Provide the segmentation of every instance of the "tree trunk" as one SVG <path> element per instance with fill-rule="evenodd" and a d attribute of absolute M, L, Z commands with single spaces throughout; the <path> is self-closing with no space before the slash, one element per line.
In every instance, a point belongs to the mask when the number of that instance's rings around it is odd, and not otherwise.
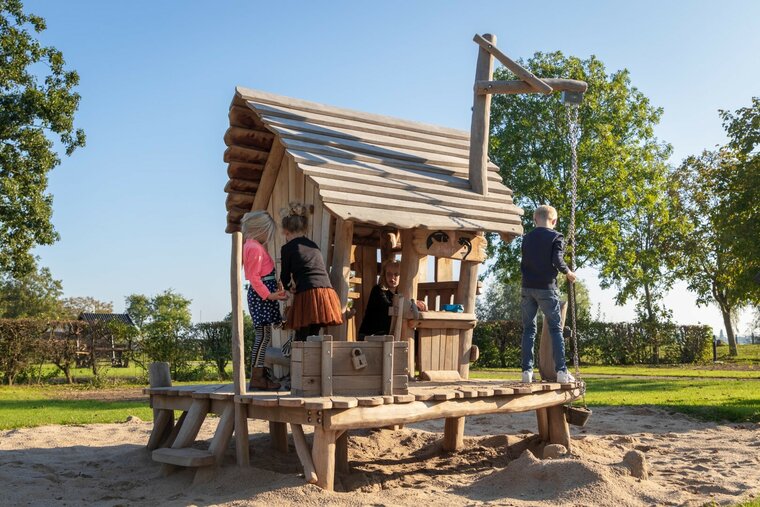
<path fill-rule="evenodd" d="M 656 326 L 655 318 L 652 306 L 652 299 L 650 290 L 648 284 L 643 284 L 645 300 L 645 305 L 647 313 L 647 321 L 649 325 L 650 340 L 652 344 L 652 359 L 653 364 L 659 364 L 659 335 Z"/>
<path fill-rule="evenodd" d="M 726 309 L 722 304 L 721 307 L 721 311 L 726 329 L 727 338 L 729 346 L 729 356 L 737 356 L 738 354 L 736 339 L 734 333 L 733 327 L 731 321 L 731 314 L 730 309 Z"/>

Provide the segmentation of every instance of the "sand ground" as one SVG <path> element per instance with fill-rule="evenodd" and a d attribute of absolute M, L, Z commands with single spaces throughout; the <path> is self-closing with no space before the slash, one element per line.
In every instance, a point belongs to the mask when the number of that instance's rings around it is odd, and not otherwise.
<path fill-rule="evenodd" d="M 338 475 L 334 494 L 305 483 L 295 451 L 283 454 L 270 449 L 266 422 L 250 421 L 252 465 L 245 470 L 235 465 L 233 444 L 228 450 L 225 463 L 211 482 L 194 486 L 192 471 L 183 470 L 163 478 L 160 464 L 153 462 L 145 447 L 152 424 L 134 418 L 126 423 L 70 426 L 49 426 L 0 432 L 0 505 L 18 506 L 79 505 L 117 506 L 122 505 L 225 505 L 428 505 L 595 506 L 728 505 L 760 495 L 760 424 L 723 424 L 701 422 L 664 410 L 644 408 L 597 408 L 586 428 L 573 428 L 573 457 L 541 461 L 541 446 L 533 434 L 536 430 L 534 413 L 468 417 L 464 451 L 445 454 L 440 447 L 444 421 L 423 422 L 398 430 L 352 431 L 349 445 L 350 475 Z M 632 449 L 644 454 L 650 475 L 647 479 L 635 478 L 622 459 Z M 203 424 L 197 447 L 207 446 L 217 422 L 213 419 Z"/>

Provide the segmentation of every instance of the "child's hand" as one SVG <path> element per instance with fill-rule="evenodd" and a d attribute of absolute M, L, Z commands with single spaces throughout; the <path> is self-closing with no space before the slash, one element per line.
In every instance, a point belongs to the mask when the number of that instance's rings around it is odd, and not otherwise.
<path fill-rule="evenodd" d="M 266 299 L 269 300 L 283 300 L 287 298 L 287 296 L 284 290 L 281 290 L 276 292 L 272 292 L 268 295 Z"/>
<path fill-rule="evenodd" d="M 577 277 L 575 273 L 571 271 L 568 270 L 567 274 L 566 272 L 566 277 L 569 283 L 573 283 L 576 281 Z"/>

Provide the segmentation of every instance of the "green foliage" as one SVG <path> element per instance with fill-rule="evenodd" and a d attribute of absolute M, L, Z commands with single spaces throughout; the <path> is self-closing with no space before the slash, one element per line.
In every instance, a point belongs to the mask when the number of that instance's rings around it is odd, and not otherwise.
<path fill-rule="evenodd" d="M 79 81 L 77 72 L 66 70 L 62 53 L 55 48 L 42 46 L 34 37 L 46 28 L 45 21 L 40 17 L 25 13 L 20 0 L 4 0 L 0 5 L 0 51 L 3 63 L 0 67 L 0 199 L 3 204 L 0 208 L 0 272 L 21 276 L 34 270 L 34 259 L 31 252 L 35 246 L 52 244 L 59 238 L 51 222 L 52 208 L 52 196 L 47 193 L 48 172 L 60 163 L 54 147 L 54 140 L 58 139 L 68 156 L 86 141 L 82 130 L 74 128 L 73 118 L 80 101 L 80 95 L 72 91 Z"/>
<path fill-rule="evenodd" d="M 72 297 L 61 299 L 61 312 L 63 317 L 71 319 L 78 319 L 81 313 L 113 313 L 113 304 L 110 302 L 104 302 L 88 296 L 83 297 Z"/>
<path fill-rule="evenodd" d="M 621 221 L 644 200 L 652 199 L 652 177 L 661 170 L 661 161 L 667 158 L 671 149 L 654 138 L 653 130 L 663 111 L 652 106 L 644 95 L 631 85 L 629 73 L 625 70 L 608 74 L 603 64 L 593 56 L 585 60 L 557 53 L 537 53 L 521 64 L 538 76 L 585 80 L 590 85 L 579 111 L 581 134 L 578 150 L 579 170 L 577 215 L 577 264 L 581 267 L 588 265 L 605 266 L 624 232 Z M 495 95 L 492 102 L 491 119 L 490 155 L 497 165 L 506 184 L 513 189 L 516 203 L 525 209 L 523 224 L 527 232 L 532 228 L 532 212 L 540 204 L 549 204 L 557 208 L 559 216 L 558 230 L 565 234 L 570 211 L 571 159 L 566 112 L 559 95 L 524 94 L 520 95 Z M 508 244 L 492 242 L 489 253 L 496 254 L 495 268 L 511 279 L 519 278 L 520 240 Z M 511 75 L 504 70 L 496 72 L 495 79 L 511 79 Z"/>
<path fill-rule="evenodd" d="M 487 285 L 485 293 L 476 300 L 476 316 L 479 321 L 497 321 L 502 320 L 521 321 L 521 280 L 513 280 L 508 278 L 503 271 L 493 272 L 493 277 Z M 587 287 L 579 279 L 576 283 L 576 293 L 577 315 L 579 320 L 591 320 L 591 302 Z M 558 284 L 562 300 L 567 301 L 567 286 L 564 275 L 560 274 L 558 278 Z"/>
<path fill-rule="evenodd" d="M 678 326 L 671 324 L 633 323 L 614 323 L 578 321 L 578 343 L 580 360 L 585 364 L 621 365 L 669 363 L 674 364 L 701 363 L 709 360 L 712 355 L 712 329 L 708 326 Z M 488 368 L 520 367 L 520 361 L 522 326 L 520 322 L 512 321 L 480 322 L 473 333 L 473 342 L 482 351 L 475 367 Z M 572 358 L 572 344 L 567 342 L 565 348 L 568 361 Z M 537 336 L 541 334 L 540 319 Z M 537 355 L 538 338 L 535 351 Z"/>
<path fill-rule="evenodd" d="M 38 270 L 35 269 L 25 274 L 18 275 L 6 274 L 0 277 L 0 318 L 57 318 L 61 312 L 61 307 L 59 299 L 62 294 L 62 286 L 60 281 L 54 280 L 48 268 L 42 268 Z"/>
<path fill-rule="evenodd" d="M 40 341 L 40 356 L 46 361 L 50 361 L 65 375 L 66 379 L 69 384 L 73 383 L 72 369 L 75 367 L 79 350 L 78 343 L 78 339 L 83 336 L 88 325 L 86 322 L 75 320 L 66 320 L 64 321 L 54 321 L 48 322 L 47 329 Z"/>
<path fill-rule="evenodd" d="M 38 351 L 39 338 L 43 335 L 48 325 L 44 320 L 32 319 L 0 319 L 0 371 L 3 375 L 3 382 L 12 385 L 18 376 L 25 372 L 30 366 Z"/>
<path fill-rule="evenodd" d="M 196 343 L 193 336 L 191 324 L 190 300 L 168 289 L 162 293 L 149 298 L 147 296 L 134 294 L 126 298 L 127 312 L 141 328 L 140 351 L 145 354 L 150 362 L 157 361 L 170 362 L 172 378 L 180 380 L 190 375 L 191 367 L 189 363 L 196 354 Z"/>
<path fill-rule="evenodd" d="M 196 324 L 195 328 L 204 361 L 212 361 L 216 367 L 220 379 L 227 379 L 226 367 L 232 356 L 231 346 L 232 336 L 230 323 L 222 321 Z"/>

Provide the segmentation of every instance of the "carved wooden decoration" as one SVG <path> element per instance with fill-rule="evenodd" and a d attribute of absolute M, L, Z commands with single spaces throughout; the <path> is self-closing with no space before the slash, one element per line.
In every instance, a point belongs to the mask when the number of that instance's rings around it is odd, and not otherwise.
<path fill-rule="evenodd" d="M 413 234 L 413 243 L 415 251 L 422 255 L 431 255 L 436 257 L 482 262 L 486 259 L 486 248 L 487 242 L 484 235 L 470 231 L 452 231 L 416 229 Z"/>

